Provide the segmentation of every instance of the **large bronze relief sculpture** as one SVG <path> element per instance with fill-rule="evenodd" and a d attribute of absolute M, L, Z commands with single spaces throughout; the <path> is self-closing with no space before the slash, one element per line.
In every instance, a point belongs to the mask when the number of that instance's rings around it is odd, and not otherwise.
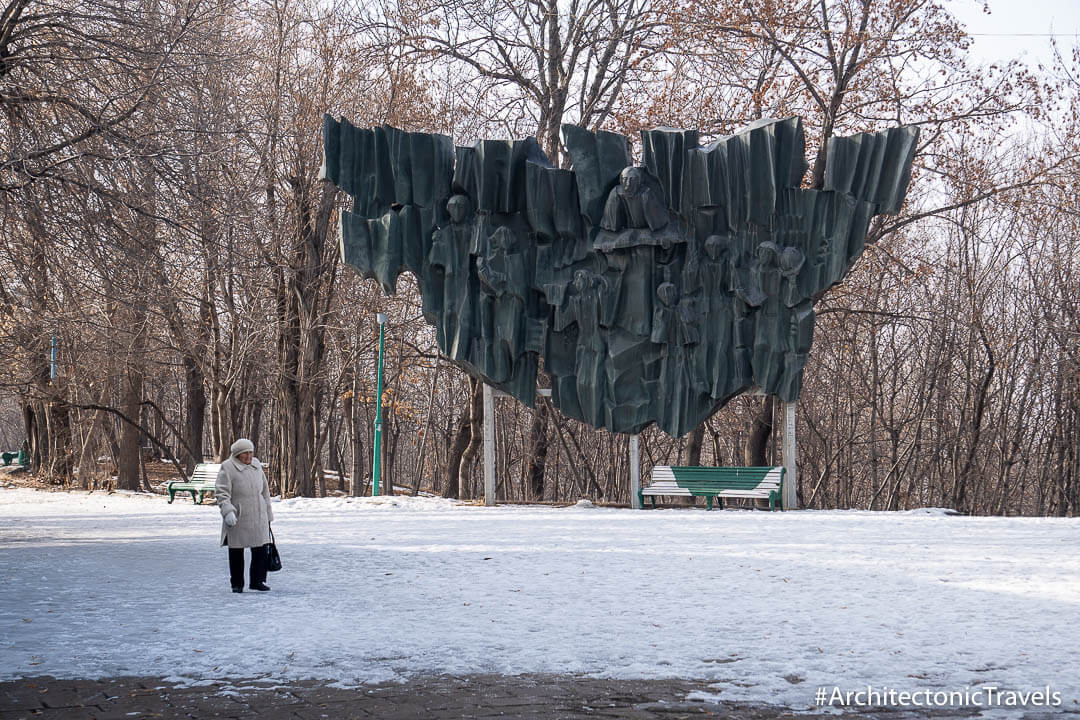
<path fill-rule="evenodd" d="M 790 402 L 797 398 L 813 336 L 815 299 L 842 279 L 862 252 L 872 217 L 899 212 L 910 178 L 918 129 L 906 127 L 830 140 L 823 190 L 801 188 L 806 168 L 803 127 L 798 118 L 759 122 L 700 148 L 696 132 L 661 129 L 642 132 L 642 164 L 634 166 L 627 138 L 565 125 L 562 135 L 574 169 L 555 169 L 534 139 L 482 142 L 456 149 L 448 137 L 380 127 L 365 130 L 327 116 L 324 123 L 325 177 L 354 198 L 353 208 L 340 219 L 344 260 L 392 294 L 400 272 L 411 271 L 419 281 L 425 318 L 434 325 L 441 350 L 461 368 L 533 406 L 539 357 L 552 381 L 552 402 L 566 415 L 615 432 L 635 433 L 654 422 L 674 437 L 688 432 L 738 394 L 754 387 Z"/>

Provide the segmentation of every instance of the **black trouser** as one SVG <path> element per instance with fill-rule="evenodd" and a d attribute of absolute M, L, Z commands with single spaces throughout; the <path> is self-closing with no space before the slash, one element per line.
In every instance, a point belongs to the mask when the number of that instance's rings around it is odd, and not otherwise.
<path fill-rule="evenodd" d="M 251 547 L 250 585 L 265 583 L 267 576 L 267 552 L 265 546 Z M 229 548 L 228 553 L 229 560 L 230 578 L 232 587 L 244 587 L 244 548 Z"/>

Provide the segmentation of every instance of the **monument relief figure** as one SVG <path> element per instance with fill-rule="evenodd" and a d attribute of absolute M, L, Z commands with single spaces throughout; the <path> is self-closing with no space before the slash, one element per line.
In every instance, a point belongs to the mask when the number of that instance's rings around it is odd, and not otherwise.
<path fill-rule="evenodd" d="M 606 344 L 600 322 L 602 296 L 606 290 L 606 284 L 602 277 L 587 270 L 579 270 L 575 273 L 573 285 L 574 292 L 570 299 L 570 315 L 578 327 L 578 339 L 575 370 L 577 393 L 584 420 L 597 427 L 605 424 L 606 408 L 604 404 L 607 386 L 604 370 Z"/>
<path fill-rule="evenodd" d="M 654 231 L 659 231 L 666 227 L 670 220 L 667 208 L 647 181 L 648 176 L 641 167 L 628 167 L 621 172 L 618 185 L 610 191 L 600 226 L 606 230 L 616 232 L 629 228 L 647 228 Z"/>
<path fill-rule="evenodd" d="M 437 275 L 442 281 L 442 287 L 434 286 L 429 294 L 435 296 L 441 289 L 442 301 L 433 301 L 432 305 L 440 305 L 441 321 L 436 323 L 438 342 L 451 359 L 460 361 L 469 359 L 473 332 L 473 298 L 470 292 L 469 270 L 472 227 L 465 222 L 470 212 L 470 201 L 466 196 L 459 194 L 453 196 L 447 201 L 446 206 L 451 222 L 435 231 L 428 262 L 443 271 Z"/>
<path fill-rule="evenodd" d="M 490 239 L 488 254 L 478 260 L 478 277 L 487 294 L 491 296 L 492 327 L 491 338 L 494 366 L 491 376 L 496 382 L 508 380 L 513 371 L 514 360 L 525 343 L 526 323 L 526 294 L 528 290 L 528 270 L 524 253 L 519 249 L 517 235 L 507 227 L 499 227 Z"/>
<path fill-rule="evenodd" d="M 701 340 L 695 347 L 694 367 L 704 368 L 705 373 L 695 376 L 696 387 L 700 386 L 713 397 L 720 398 L 729 396 L 736 389 L 729 387 L 733 347 L 733 332 L 735 319 L 734 294 L 731 289 L 731 274 L 733 239 L 730 235 L 713 234 L 707 237 L 704 244 L 704 257 L 691 268 L 690 272 L 696 274 L 696 278 L 684 277 L 684 284 L 700 295 L 700 302 L 704 303 L 703 314 L 705 319 L 701 324 Z"/>
<path fill-rule="evenodd" d="M 663 192 L 658 181 L 642 168 L 634 166 L 625 168 L 619 175 L 619 183 L 609 193 L 594 246 L 596 250 L 607 251 L 645 245 L 659 245 L 666 248 L 686 240 L 673 225 L 671 213 L 662 200 Z"/>

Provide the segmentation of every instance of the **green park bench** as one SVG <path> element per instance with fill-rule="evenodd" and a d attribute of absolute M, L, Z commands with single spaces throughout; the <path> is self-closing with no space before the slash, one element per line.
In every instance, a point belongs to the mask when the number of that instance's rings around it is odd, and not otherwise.
<path fill-rule="evenodd" d="M 206 494 L 214 492 L 217 475 L 221 467 L 220 463 L 203 463 L 196 466 L 190 479 L 181 481 L 170 481 L 167 486 L 169 498 L 168 502 L 172 503 L 176 492 L 190 492 L 194 502 L 201 504 Z"/>
<path fill-rule="evenodd" d="M 14 462 L 18 465 L 25 466 L 29 464 L 29 454 L 27 444 L 25 440 L 20 449 L 15 451 L 3 451 L 0 455 L 4 466 L 10 465 Z"/>
<path fill-rule="evenodd" d="M 706 498 L 708 509 L 712 509 L 713 497 L 718 498 L 722 508 L 724 498 L 745 498 L 768 499 L 770 509 L 782 508 L 781 490 L 784 475 L 784 467 L 684 467 L 656 466 L 652 468 L 650 485 L 639 490 L 640 505 L 644 508 L 644 497 L 648 496 L 655 509 L 657 496 L 702 496 Z"/>

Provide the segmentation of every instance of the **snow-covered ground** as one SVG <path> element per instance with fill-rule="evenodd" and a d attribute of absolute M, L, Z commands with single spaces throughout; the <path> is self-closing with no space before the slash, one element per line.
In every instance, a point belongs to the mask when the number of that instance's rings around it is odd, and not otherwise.
<path fill-rule="evenodd" d="M 990 686 L 1027 692 L 1048 686 L 1061 693 L 1063 709 L 1080 709 L 1080 519 L 961 518 L 930 510 L 907 513 L 726 511 L 511 507 L 486 508 L 418 498 L 296 499 L 275 504 L 275 531 L 286 569 L 269 577 L 271 593 L 230 592 L 225 551 L 217 545 L 220 517 L 215 507 L 154 497 L 1 489 L 0 494 L 0 680 L 35 675 L 78 677 L 149 675 L 191 679 L 261 677 L 275 682 L 312 677 L 353 684 L 439 673 L 582 673 L 618 677 L 683 677 L 713 681 L 719 698 L 809 707 L 817 687 L 957 690 Z"/>

